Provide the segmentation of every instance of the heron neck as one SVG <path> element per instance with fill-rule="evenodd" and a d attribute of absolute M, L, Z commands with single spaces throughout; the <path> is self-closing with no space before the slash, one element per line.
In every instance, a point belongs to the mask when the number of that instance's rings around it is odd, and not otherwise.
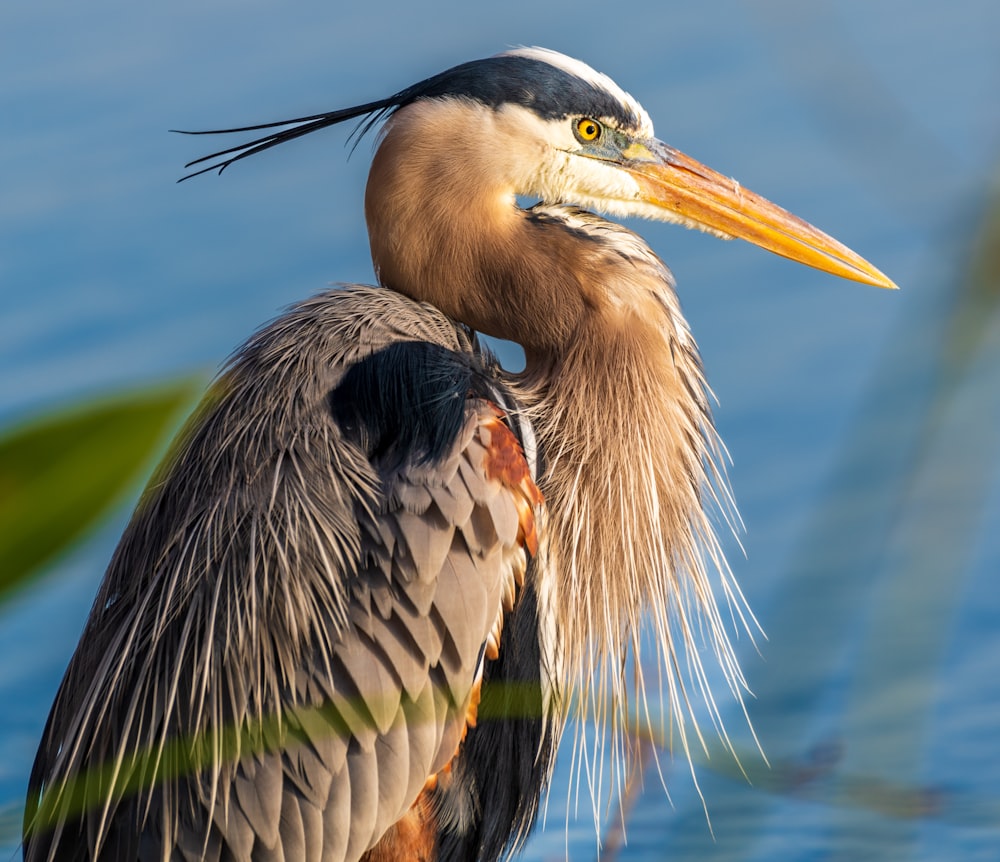
<path fill-rule="evenodd" d="M 454 319 L 484 333 L 520 343 L 531 362 L 547 362 L 564 352 L 577 336 L 584 321 L 602 306 L 606 288 L 592 273 L 605 271 L 615 255 L 570 226 L 553 211 L 523 210 L 516 205 L 511 166 L 500 171 L 489 161 L 501 145 L 483 156 L 481 138 L 456 137 L 457 124 L 442 121 L 441 130 L 435 125 L 448 106 L 413 107 L 393 118 L 373 161 L 366 194 L 366 210 L 373 261 L 379 282 L 416 300 L 429 302 Z"/>
<path fill-rule="evenodd" d="M 701 689 L 705 680 L 696 647 L 679 659 L 697 629 L 705 630 L 734 687 L 740 676 L 713 594 L 710 572 L 719 570 L 729 596 L 734 594 L 703 498 L 728 499 L 698 351 L 680 311 L 669 271 L 638 236 L 617 225 L 569 207 L 517 208 L 510 183 L 480 153 L 484 133 L 463 141 L 456 121 L 434 127 L 430 111 L 445 113 L 448 105 L 430 107 L 417 130 L 413 126 L 425 109 L 418 103 L 395 116 L 373 163 L 365 204 L 373 257 L 380 282 L 415 299 L 434 304 L 447 315 L 485 333 L 518 342 L 525 349 L 527 366 L 511 383 L 535 433 L 541 458 L 544 527 L 537 568 L 554 612 L 554 675 L 584 683 L 583 698 L 600 715 L 627 702 L 621 667 L 626 649 L 639 653 L 640 634 L 648 624 L 661 658 L 656 667 L 673 667 L 665 682 L 677 716 L 684 716 L 689 697 L 675 668 L 686 665 Z M 487 159 L 502 159 L 505 148 L 498 143 Z M 636 663 L 636 688 L 643 689 L 641 666 Z"/>

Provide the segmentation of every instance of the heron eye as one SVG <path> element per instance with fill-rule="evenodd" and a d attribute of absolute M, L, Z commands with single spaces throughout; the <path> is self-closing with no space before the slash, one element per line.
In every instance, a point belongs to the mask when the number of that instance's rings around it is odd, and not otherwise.
<path fill-rule="evenodd" d="M 580 118 L 575 125 L 575 132 L 577 137 L 581 142 L 588 143 L 597 140 L 601 132 L 601 126 L 596 120 L 589 118 Z"/>

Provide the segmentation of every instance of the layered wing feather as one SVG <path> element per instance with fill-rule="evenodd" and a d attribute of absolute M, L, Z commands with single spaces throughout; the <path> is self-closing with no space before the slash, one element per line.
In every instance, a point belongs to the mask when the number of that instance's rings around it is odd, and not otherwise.
<path fill-rule="evenodd" d="M 195 417 L 165 468 L 153 479 L 115 555 L 49 718 L 31 778 L 25 837 L 25 859 L 357 860 L 409 809 L 431 777 L 450 764 L 461 741 L 488 646 L 526 568 L 525 510 L 539 502 L 491 462 L 499 414 L 487 396 L 496 383 L 480 365 L 469 337 L 432 309 L 383 290 L 355 288 L 326 293 L 298 307 L 259 333 L 241 350 Z"/>

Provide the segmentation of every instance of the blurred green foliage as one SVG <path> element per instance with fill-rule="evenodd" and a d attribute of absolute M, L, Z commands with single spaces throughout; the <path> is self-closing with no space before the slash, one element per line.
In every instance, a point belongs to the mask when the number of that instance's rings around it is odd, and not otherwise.
<path fill-rule="evenodd" d="M 0 433 L 0 598 L 19 587 L 95 525 L 147 473 L 153 458 L 161 453 L 166 438 L 203 388 L 202 378 L 187 377 L 153 387 L 73 404 Z"/>

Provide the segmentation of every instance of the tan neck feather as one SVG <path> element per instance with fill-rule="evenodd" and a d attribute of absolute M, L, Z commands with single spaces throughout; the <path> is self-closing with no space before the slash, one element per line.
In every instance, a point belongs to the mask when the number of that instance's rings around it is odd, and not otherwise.
<path fill-rule="evenodd" d="M 696 633 L 705 633 L 732 683 L 738 686 L 742 681 L 714 598 L 710 575 L 721 573 L 727 593 L 733 589 L 705 507 L 719 496 L 725 513 L 729 494 L 718 464 L 718 442 L 711 422 L 699 359 L 685 329 L 677 329 L 662 306 L 625 312 L 612 326 L 604 317 L 588 320 L 577 342 L 543 383 L 533 381 L 523 393 L 545 463 L 540 485 L 546 500 L 547 566 L 558 574 L 556 599 L 565 674 L 572 683 L 583 683 L 588 707 L 602 714 L 610 707 L 625 708 L 628 684 L 618 674 L 628 649 L 638 656 L 641 628 L 649 625 L 658 648 L 657 666 L 670 668 L 667 688 L 683 733 L 683 714 L 688 713 L 683 677 L 674 676 L 674 668 L 686 664 L 697 689 L 705 684 L 697 652 Z M 636 688 L 643 699 L 641 668 L 637 668 Z M 610 685 L 612 702 L 605 700 Z"/>
<path fill-rule="evenodd" d="M 468 123 L 469 106 L 462 103 L 419 102 L 394 115 L 374 159 L 366 192 L 366 212 L 373 259 L 380 282 L 413 298 L 433 304 L 449 316 L 487 334 L 520 342 L 528 353 L 556 354 L 571 340 L 585 311 L 590 286 L 576 275 L 580 249 L 564 232 L 534 225 L 517 205 L 510 179 L 519 169 L 517 164 L 503 164 L 504 154 L 519 153 L 518 141 L 508 139 L 509 127 L 495 121 L 494 112 L 483 107 L 480 125 Z M 492 141 L 488 153 L 482 153 L 482 140 Z"/>

